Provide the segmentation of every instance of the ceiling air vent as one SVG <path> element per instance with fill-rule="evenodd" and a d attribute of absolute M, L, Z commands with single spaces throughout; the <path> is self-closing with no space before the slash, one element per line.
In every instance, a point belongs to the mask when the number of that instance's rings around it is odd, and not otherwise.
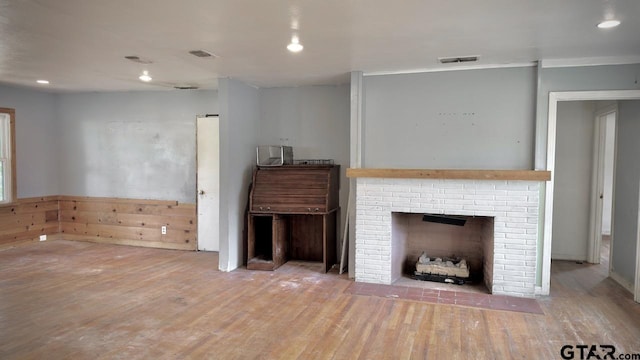
<path fill-rule="evenodd" d="M 124 58 L 131 61 L 142 64 L 150 64 L 154 62 L 148 59 L 140 58 L 139 56 L 131 55 L 129 56 L 125 56 Z"/>
<path fill-rule="evenodd" d="M 195 90 L 199 88 L 198 86 L 188 85 L 177 85 L 173 88 L 180 90 Z"/>
<path fill-rule="evenodd" d="M 438 58 L 439 62 L 443 64 L 458 63 L 474 62 L 478 61 L 479 57 L 480 56 L 464 56 L 460 57 L 456 57 Z"/>
<path fill-rule="evenodd" d="M 216 56 L 204 50 L 191 50 L 193 51 L 189 51 L 189 53 L 197 57 L 203 58 L 214 57 Z"/>

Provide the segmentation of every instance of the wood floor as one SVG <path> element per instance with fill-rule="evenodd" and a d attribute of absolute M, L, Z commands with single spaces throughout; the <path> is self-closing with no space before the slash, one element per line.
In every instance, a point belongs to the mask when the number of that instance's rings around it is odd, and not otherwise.
<path fill-rule="evenodd" d="M 606 277 L 606 266 L 554 261 L 551 296 L 537 300 L 545 315 L 429 303 L 404 299 L 357 295 L 345 291 L 353 282 L 344 276 L 333 273 L 324 274 L 316 264 L 287 263 L 275 272 L 249 271 L 242 269 L 227 274 L 217 271 L 217 254 L 143 248 L 59 240 L 33 244 L 0 251 L 0 359 L 371 359 L 559 359 L 562 345 L 614 345 L 617 353 L 640 353 L 640 304 L 633 303 L 631 294 Z"/>

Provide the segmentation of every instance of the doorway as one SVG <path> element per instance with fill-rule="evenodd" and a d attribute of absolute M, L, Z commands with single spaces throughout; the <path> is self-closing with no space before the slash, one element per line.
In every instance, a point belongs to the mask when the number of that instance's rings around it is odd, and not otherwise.
<path fill-rule="evenodd" d="M 596 264 L 601 262 L 602 242 L 603 236 L 607 236 L 610 242 L 612 229 L 613 213 L 613 193 L 615 170 L 616 127 L 617 109 L 617 102 L 596 102 L 596 109 L 594 126 L 593 159 L 593 168 L 591 180 L 590 212 L 591 214 L 588 244 L 588 262 Z M 612 263 L 609 255 L 608 264 Z M 610 243 L 606 245 L 610 248 Z"/>
<path fill-rule="evenodd" d="M 564 101 L 605 100 L 640 100 L 640 90 L 624 90 L 622 91 L 591 91 L 569 92 L 551 92 L 549 96 L 549 115 L 547 141 L 547 170 L 552 171 L 552 179 L 546 186 L 545 196 L 543 257 L 542 272 L 542 286 L 541 293 L 549 294 L 550 282 L 551 258 L 552 241 L 555 177 L 558 103 Z M 635 278 L 629 287 L 615 279 L 634 293 L 635 301 L 640 302 L 640 254 L 640 237 L 636 231 L 635 236 L 627 236 L 623 239 L 626 244 L 635 247 L 634 261 L 627 265 L 635 267 Z M 636 215 L 635 223 L 631 223 L 636 229 L 640 228 Z M 635 213 L 638 214 L 638 206 L 637 195 L 635 199 Z M 615 242 L 615 229 L 612 233 L 612 247 Z M 639 189 L 637 181 L 635 187 L 636 196 Z M 616 260 L 613 252 L 611 256 L 612 263 Z"/>
<path fill-rule="evenodd" d="M 594 264 L 600 263 L 600 247 L 603 234 L 611 235 L 611 218 L 615 137 L 616 101 L 563 101 L 558 104 L 556 129 L 557 133 L 556 148 L 555 184 L 552 259 L 559 260 L 585 261 Z"/>
<path fill-rule="evenodd" d="M 207 115 L 196 117 L 196 132 L 197 152 L 196 156 L 197 170 L 196 198 L 197 206 L 197 242 L 199 251 L 219 251 L 219 228 L 220 166 L 219 131 L 219 119 L 218 115 Z"/>

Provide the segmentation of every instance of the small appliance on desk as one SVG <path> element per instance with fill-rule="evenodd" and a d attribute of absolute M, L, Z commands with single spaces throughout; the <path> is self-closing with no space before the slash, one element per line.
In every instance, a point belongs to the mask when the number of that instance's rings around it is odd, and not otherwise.
<path fill-rule="evenodd" d="M 289 165 L 293 164 L 293 151 L 291 146 L 271 145 L 264 145 L 260 146 L 257 146 L 256 150 L 257 162 L 257 167 L 272 167 L 285 165 Z"/>

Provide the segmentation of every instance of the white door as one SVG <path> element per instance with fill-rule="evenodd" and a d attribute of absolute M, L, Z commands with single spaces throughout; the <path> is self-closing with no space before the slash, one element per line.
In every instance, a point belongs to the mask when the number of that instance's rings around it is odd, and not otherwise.
<path fill-rule="evenodd" d="M 197 223 L 198 232 L 197 236 L 198 250 L 203 251 L 219 251 L 219 194 L 220 190 L 219 181 L 220 176 L 219 173 L 220 166 L 219 151 L 219 116 L 204 116 L 197 118 L 197 209 L 198 216 Z"/>

